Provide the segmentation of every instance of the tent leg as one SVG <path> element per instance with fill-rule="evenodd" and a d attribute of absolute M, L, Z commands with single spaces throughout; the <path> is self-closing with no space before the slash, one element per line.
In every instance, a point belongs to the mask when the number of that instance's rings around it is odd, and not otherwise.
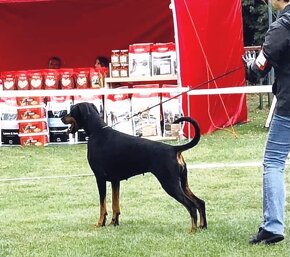
<path fill-rule="evenodd" d="M 269 128 L 271 122 L 275 107 L 277 100 L 275 96 L 274 95 L 272 102 L 270 110 L 266 121 L 265 126 L 267 128 Z"/>

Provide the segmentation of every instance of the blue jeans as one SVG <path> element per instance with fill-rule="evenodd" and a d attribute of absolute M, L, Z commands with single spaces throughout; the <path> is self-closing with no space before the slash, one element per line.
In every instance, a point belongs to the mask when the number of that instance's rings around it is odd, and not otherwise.
<path fill-rule="evenodd" d="M 270 232 L 283 235 L 284 233 L 284 220 L 286 196 L 285 195 L 285 185 L 284 172 L 285 164 L 290 148 L 290 117 L 281 116 L 274 114 L 270 127 L 265 149 L 263 165 L 264 166 L 263 177 L 263 212 L 264 222 L 261 227 Z"/>

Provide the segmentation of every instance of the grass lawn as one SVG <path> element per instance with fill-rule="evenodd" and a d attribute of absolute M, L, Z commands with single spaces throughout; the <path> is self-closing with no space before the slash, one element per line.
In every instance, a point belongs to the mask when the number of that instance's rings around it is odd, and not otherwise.
<path fill-rule="evenodd" d="M 261 221 L 261 188 L 262 176 L 260 167 L 191 169 L 189 173 L 190 187 L 195 194 L 206 201 L 207 207 L 208 229 L 189 234 L 190 218 L 186 209 L 166 194 L 153 176 L 148 173 L 143 176 L 134 177 L 121 183 L 121 214 L 119 227 L 106 227 L 98 229 L 94 227 L 99 213 L 98 195 L 94 176 L 86 176 L 63 178 L 6 181 L 2 179 L 9 178 L 59 176 L 67 175 L 92 174 L 86 160 L 86 145 L 67 145 L 38 148 L 0 147 L 0 257 L 37 256 L 45 257 L 88 256 L 108 257 L 171 256 L 223 257 L 246 256 L 269 256 L 286 257 L 290 256 L 290 225 L 289 166 L 286 172 L 286 185 L 288 194 L 286 218 L 287 227 L 286 238 L 282 243 L 271 246 L 260 245 L 250 246 L 247 242 L 250 236 L 256 232 Z M 258 95 L 249 95 L 249 123 L 236 125 L 237 139 L 225 131 L 219 131 L 202 137 L 201 142 L 194 148 L 184 153 L 184 157 L 188 164 L 210 163 L 220 163 L 261 162 L 267 130 L 263 127 L 269 110 L 258 110 Z M 111 191 L 108 185 L 108 200 L 109 220 L 111 215 L 110 204 Z"/>

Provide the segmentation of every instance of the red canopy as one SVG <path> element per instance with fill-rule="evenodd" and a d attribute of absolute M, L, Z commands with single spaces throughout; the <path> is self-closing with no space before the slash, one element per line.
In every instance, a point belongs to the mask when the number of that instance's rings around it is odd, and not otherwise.
<path fill-rule="evenodd" d="M 183 0 L 174 0 L 175 5 L 177 24 L 177 30 L 180 59 L 180 71 L 182 85 L 194 88 L 219 88 L 245 85 L 245 81 L 244 70 L 241 57 L 243 53 L 243 44 L 241 0 L 215 0 L 205 1 Z M 242 94 L 232 94 L 228 95 L 190 96 L 190 109 L 188 114 L 187 101 L 187 97 L 183 96 L 183 108 L 185 115 L 189 115 L 197 120 L 201 126 L 202 134 L 237 123 L 247 121 L 246 97 Z M 206 82 L 220 76 L 223 77 L 210 83 Z M 236 69 L 236 71 L 224 76 L 222 75 Z"/>
<path fill-rule="evenodd" d="M 175 7 L 177 24 L 175 34 L 173 23 L 172 12 L 169 8 L 170 0 L 82 0 L 34 0 L 0 1 L 0 71 L 15 70 L 38 69 L 47 68 L 48 59 L 55 55 L 61 57 L 64 62 L 64 67 L 88 67 L 94 65 L 95 57 L 99 55 L 109 56 L 112 49 L 127 49 L 129 44 L 149 42 L 174 42 L 174 33 L 178 38 L 177 44 L 180 60 L 180 73 L 182 85 L 194 87 L 223 74 L 235 68 L 242 66 L 241 57 L 243 50 L 241 0 L 212 0 L 208 1 L 198 0 L 172 0 Z M 190 112 L 187 111 L 187 98 L 183 96 L 183 107 L 185 114 L 194 117 L 200 123 L 203 134 L 219 128 L 247 120 L 246 100 L 244 95 L 190 96 Z M 243 68 L 212 83 L 203 84 L 202 88 L 241 86 L 245 84 Z"/>
<path fill-rule="evenodd" d="M 8 1 L 0 1 L 0 61 L 0 71 L 10 70 L 31 69 L 47 68 L 48 59 L 55 55 L 63 59 L 65 67 L 86 67 L 94 65 L 96 56 L 101 55 L 110 56 L 111 50 L 116 49 L 128 49 L 128 45 L 133 43 L 162 42 L 174 42 L 174 34 L 172 12 L 169 8 L 170 0 L 121 0 L 49 0 Z"/>

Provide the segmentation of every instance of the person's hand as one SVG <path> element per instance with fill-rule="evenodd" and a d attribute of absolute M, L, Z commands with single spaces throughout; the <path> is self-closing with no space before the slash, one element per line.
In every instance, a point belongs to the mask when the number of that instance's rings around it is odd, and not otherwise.
<path fill-rule="evenodd" d="M 242 57 L 244 64 L 247 70 L 250 69 L 251 65 L 252 65 L 256 58 L 256 52 L 254 51 L 246 51 L 244 55 Z"/>

